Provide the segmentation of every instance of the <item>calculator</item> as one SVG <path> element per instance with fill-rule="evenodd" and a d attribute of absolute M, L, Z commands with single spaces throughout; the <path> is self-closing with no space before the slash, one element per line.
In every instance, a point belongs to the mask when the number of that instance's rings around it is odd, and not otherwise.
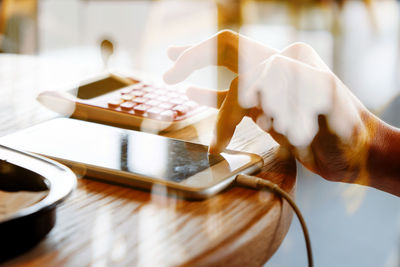
<path fill-rule="evenodd" d="M 112 74 L 106 74 L 86 81 L 81 85 L 76 88 L 62 91 L 44 91 L 38 97 L 38 101 L 52 110 L 64 115 L 79 119 L 97 122 L 121 127 L 131 129 L 138 129 L 148 131 L 168 131 L 177 130 L 199 121 L 208 117 L 215 112 L 213 109 L 199 104 L 188 99 L 185 94 L 186 88 L 182 86 L 168 86 L 164 84 L 156 83 L 149 81 L 145 81 L 135 78 L 128 78 L 120 75 Z"/>

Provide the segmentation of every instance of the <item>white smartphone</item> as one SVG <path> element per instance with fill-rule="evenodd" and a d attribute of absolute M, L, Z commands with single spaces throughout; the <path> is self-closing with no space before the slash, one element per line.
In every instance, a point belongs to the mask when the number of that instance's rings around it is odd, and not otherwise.
<path fill-rule="evenodd" d="M 239 173 L 250 174 L 256 172 L 261 168 L 263 161 L 260 156 L 253 154 L 227 150 L 218 155 L 209 155 L 207 146 L 164 137 L 147 133 L 123 129 L 105 125 L 72 119 L 57 118 L 10 135 L 0 138 L 0 144 L 46 156 L 65 164 L 77 171 L 84 169 L 86 176 L 104 181 L 148 189 L 162 188 L 167 191 L 191 198 L 207 198 L 228 187 Z"/>

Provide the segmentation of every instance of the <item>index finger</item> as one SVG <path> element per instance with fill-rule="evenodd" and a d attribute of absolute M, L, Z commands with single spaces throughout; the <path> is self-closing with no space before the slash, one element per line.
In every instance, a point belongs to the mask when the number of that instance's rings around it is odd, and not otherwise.
<path fill-rule="evenodd" d="M 238 78 L 235 78 L 232 82 L 230 88 L 224 101 L 222 104 L 218 113 L 214 131 L 214 136 L 211 142 L 209 149 L 209 153 L 213 154 L 217 154 L 223 151 L 228 145 L 233 136 L 236 127 L 247 113 L 247 110 L 241 107 L 238 102 Z"/>

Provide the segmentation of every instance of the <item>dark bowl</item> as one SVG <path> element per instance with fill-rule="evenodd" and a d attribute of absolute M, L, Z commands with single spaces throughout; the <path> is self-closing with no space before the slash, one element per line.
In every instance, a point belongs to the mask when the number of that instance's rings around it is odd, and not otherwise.
<path fill-rule="evenodd" d="M 76 176 L 70 169 L 52 160 L 39 156 L 33 154 L 20 151 L 0 145 L 0 190 L 10 192 L 26 191 L 48 193 L 41 199 L 28 206 L 7 214 L 0 219 L 0 262 L 11 258 L 27 250 L 32 247 L 42 239 L 51 230 L 55 223 L 55 218 L 56 206 L 70 194 L 76 185 Z"/>

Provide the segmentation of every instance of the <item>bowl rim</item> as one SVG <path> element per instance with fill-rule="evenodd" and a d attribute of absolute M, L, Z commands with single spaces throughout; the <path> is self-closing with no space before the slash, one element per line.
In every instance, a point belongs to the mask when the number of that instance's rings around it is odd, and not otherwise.
<path fill-rule="evenodd" d="M 32 205 L 20 209 L 15 212 L 5 216 L 4 218 L 0 220 L 0 224 L 5 223 L 22 218 L 23 217 L 29 216 L 47 209 L 51 209 L 68 197 L 76 187 L 77 182 L 76 175 L 67 167 L 53 160 L 31 153 L 8 147 L 0 144 L 0 160 L 13 164 L 31 171 L 39 175 L 48 186 L 48 194 L 40 200 Z"/>

